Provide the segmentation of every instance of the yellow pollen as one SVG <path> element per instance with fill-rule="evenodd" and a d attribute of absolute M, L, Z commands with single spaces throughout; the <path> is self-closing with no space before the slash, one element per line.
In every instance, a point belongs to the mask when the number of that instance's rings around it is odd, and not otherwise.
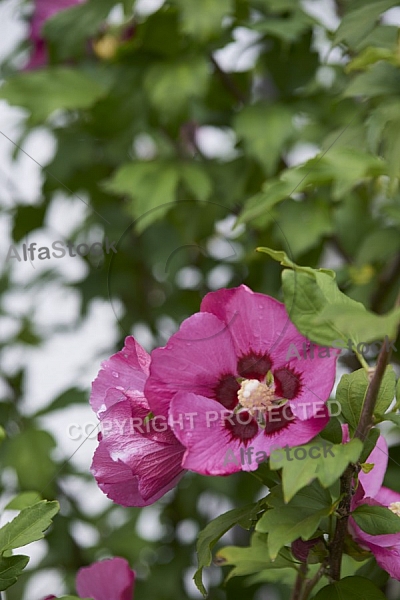
<path fill-rule="evenodd" d="M 400 517 L 400 502 L 392 502 L 388 507 L 393 513 Z"/>
<path fill-rule="evenodd" d="M 242 407 L 248 409 L 249 413 L 252 414 L 257 411 L 265 411 L 272 406 L 275 395 L 274 393 L 275 389 L 274 385 L 269 386 L 255 379 L 243 380 L 240 390 L 238 392 L 238 398 Z"/>

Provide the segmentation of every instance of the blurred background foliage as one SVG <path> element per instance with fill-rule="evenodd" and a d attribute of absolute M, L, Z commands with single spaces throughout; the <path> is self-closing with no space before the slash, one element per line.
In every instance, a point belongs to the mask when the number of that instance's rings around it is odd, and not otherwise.
<path fill-rule="evenodd" d="M 33 132 L 47 133 L 55 149 L 41 171 L 41 191 L 33 201 L 13 193 L 3 212 L 17 248 L 50 229 L 51 240 L 68 239 L 74 244 L 106 238 L 114 242 L 118 252 L 80 258 L 51 259 L 26 280 L 15 276 L 15 270 L 29 267 L 14 260 L 2 260 L 0 317 L 3 321 L 12 318 L 14 326 L 0 337 L 1 348 L 43 348 L 55 332 L 70 334 L 84 328 L 85 320 L 100 300 L 107 304 L 116 333 L 91 357 L 89 369 L 38 410 L 26 410 L 30 391 L 26 378 L 27 358 L 14 362 L 10 353 L 1 370 L 0 420 L 7 434 L 0 448 L 2 468 L 1 491 L 3 500 L 27 489 L 61 502 L 61 511 L 46 538 L 43 554 L 6 594 L 7 600 L 33 599 L 30 581 L 38 573 L 58 572 L 68 592 L 73 592 L 77 568 L 111 554 L 126 557 L 138 574 L 135 598 L 163 599 L 201 597 L 190 582 L 196 563 L 194 544 L 197 533 L 217 514 L 261 497 L 258 481 L 245 474 L 215 479 L 188 474 L 177 488 L 151 509 L 121 508 L 107 501 L 91 511 L 81 505 L 82 496 L 95 494 L 91 474 L 56 450 L 68 427 L 54 432 L 45 417 L 63 418 L 63 409 L 87 405 L 91 382 L 102 359 L 121 348 L 126 335 L 134 334 L 147 350 L 164 343 L 183 319 L 198 310 L 201 297 L 210 290 L 243 284 L 281 299 L 279 265 L 254 251 L 259 245 L 284 250 L 299 264 L 335 268 L 341 289 L 379 314 L 391 309 L 400 283 L 400 68 L 399 18 L 396 0 L 306 0 L 170 0 L 163 3 L 105 0 L 89 0 L 52 16 L 43 27 L 50 63 L 36 70 L 24 70 L 30 45 L 27 38 L 3 61 L 0 99 L 23 110 L 17 137 L 4 141 L 19 161 Z M 290 588 L 273 582 L 256 584 L 241 577 L 223 584 L 224 569 L 213 566 L 206 577 L 210 599 L 288 600 Z M 72 291 L 78 299 L 79 313 L 73 324 L 37 321 L 34 302 L 30 310 L 13 312 L 13 294 L 38 301 L 56 285 L 60 291 L 55 310 L 64 311 L 64 300 Z M 50 226 L 62 196 L 67 220 L 78 215 L 67 238 Z M 249 534 L 237 527 L 223 538 L 223 544 L 247 545 Z M 58 269 L 63 261 L 84 263 L 83 274 L 71 279 Z M 397 466 L 389 468 L 390 486 L 400 491 Z M 33 5 L 20 2 L 16 18 L 28 18 Z M 58 369 L 48 368 L 46 378 L 58 378 Z M 348 356 L 341 367 L 353 364 Z M 58 591 L 43 588 L 43 595 Z M 99 317 L 95 328 L 104 326 Z"/>

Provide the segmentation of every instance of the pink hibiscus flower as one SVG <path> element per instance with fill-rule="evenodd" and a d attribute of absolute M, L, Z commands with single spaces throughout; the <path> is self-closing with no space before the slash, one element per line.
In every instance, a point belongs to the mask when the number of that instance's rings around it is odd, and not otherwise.
<path fill-rule="evenodd" d="M 366 462 L 375 466 L 369 473 L 359 472 L 359 485 L 352 501 L 351 507 L 352 511 L 363 504 L 388 508 L 400 517 L 400 494 L 382 485 L 388 462 L 388 447 L 385 439 L 381 434 L 374 449 L 369 456 Z M 377 562 L 381 568 L 388 572 L 391 577 L 400 580 L 400 533 L 377 535 L 370 535 L 363 531 L 356 523 L 353 517 L 349 518 L 349 530 L 353 538 L 362 548 L 370 550 L 374 555 Z M 348 428 L 344 426 L 344 441 L 348 441 Z"/>
<path fill-rule="evenodd" d="M 35 0 L 35 6 L 33 16 L 31 20 L 29 38 L 33 44 L 33 52 L 29 61 L 25 69 L 29 70 L 38 68 L 47 64 L 48 60 L 46 44 L 42 34 L 42 28 L 47 20 L 59 12 L 84 1 L 85 0 Z"/>
<path fill-rule="evenodd" d="M 135 573 L 131 570 L 127 561 L 122 558 L 117 557 L 115 558 L 101 561 L 79 570 L 76 579 L 76 588 L 80 598 L 90 598 L 94 600 L 133 600 L 133 596 Z M 49 600 L 56 599 L 55 595 L 50 595 L 42 600 Z"/>
<path fill-rule="evenodd" d="M 102 368 L 93 383 L 90 401 L 93 408 L 101 422 L 102 432 L 99 436 L 99 445 L 94 455 L 91 469 L 101 490 L 111 499 L 120 505 L 142 507 L 153 503 L 178 483 L 184 472 L 181 465 L 184 449 L 172 432 L 165 418 L 159 418 L 157 414 L 148 419 L 150 409 L 143 390 L 148 374 L 150 358 L 143 348 L 131 337 L 126 337 L 124 348 L 102 364 Z"/>
<path fill-rule="evenodd" d="M 267 457 L 274 447 L 294 446 L 308 442 L 324 428 L 329 419 L 326 403 L 335 380 L 336 352 L 332 357 L 326 349 L 315 346 L 307 358 L 301 358 L 302 348 L 312 349 L 310 343 L 290 321 L 284 305 L 276 300 L 243 286 L 232 289 L 224 289 L 210 293 L 203 299 L 200 311 L 183 322 L 178 332 L 171 337 L 166 347 L 153 350 L 149 377 L 145 386 L 145 395 L 154 414 L 168 415 L 170 425 L 185 449 L 182 466 L 205 475 L 225 475 L 241 470 L 255 470 L 258 466 L 257 462 L 241 464 L 244 451 L 250 444 L 256 456 Z"/>

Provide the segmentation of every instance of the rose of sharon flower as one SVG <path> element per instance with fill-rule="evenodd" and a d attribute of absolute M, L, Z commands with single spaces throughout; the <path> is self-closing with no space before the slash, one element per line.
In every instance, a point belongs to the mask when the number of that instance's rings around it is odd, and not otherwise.
<path fill-rule="evenodd" d="M 95 600 L 133 600 L 133 596 L 135 573 L 131 570 L 127 561 L 122 558 L 117 557 L 115 558 L 101 561 L 79 570 L 76 579 L 76 588 L 80 598 L 89 598 Z M 49 600 L 56 599 L 55 595 L 50 595 L 42 600 Z"/>
<path fill-rule="evenodd" d="M 29 38 L 33 45 L 33 51 L 29 63 L 25 68 L 29 70 L 38 68 L 46 64 L 48 59 L 47 54 L 46 43 L 42 34 L 42 28 L 47 20 L 59 12 L 84 1 L 85 0 L 35 0 L 35 6 L 33 16 L 31 20 Z"/>
<path fill-rule="evenodd" d="M 381 434 L 374 449 L 369 456 L 366 462 L 374 465 L 373 469 L 367 473 L 360 471 L 358 488 L 352 500 L 351 507 L 352 511 L 363 504 L 371 506 L 378 506 L 387 508 L 400 517 L 400 493 L 382 486 L 388 460 L 388 447 L 385 439 Z M 349 517 L 349 529 L 352 536 L 359 546 L 372 552 L 379 566 L 390 574 L 392 578 L 400 580 L 400 533 L 376 535 L 367 534 L 357 525 L 354 519 Z M 344 426 L 344 441 L 348 441 L 348 428 Z"/>
<path fill-rule="evenodd" d="M 246 448 L 252 445 L 255 457 L 267 457 L 274 447 L 294 446 L 308 442 L 324 428 L 329 419 L 326 403 L 335 379 L 336 356 L 328 356 L 325 349 L 314 346 L 313 358 L 300 359 L 287 351 L 294 345 L 299 352 L 310 344 L 290 321 L 284 305 L 272 298 L 242 286 L 232 289 L 223 289 L 207 294 L 202 302 L 200 311 L 183 322 L 178 332 L 172 336 L 165 347 L 154 350 L 151 356 L 150 375 L 145 386 L 145 395 L 154 414 L 169 416 L 169 422 L 176 436 L 186 449 L 183 459 L 182 467 L 207 475 L 225 475 L 241 470 L 255 470 L 258 466 L 257 459 L 248 464 L 241 459 Z"/>
<path fill-rule="evenodd" d="M 142 507 L 153 503 L 178 483 L 184 472 L 181 465 L 184 449 L 168 426 L 166 419 L 159 420 L 156 413 L 151 420 L 147 419 L 150 409 L 143 390 L 148 374 L 150 358 L 144 349 L 131 337 L 126 337 L 124 348 L 102 364 L 102 368 L 93 383 L 90 401 L 93 409 L 100 419 L 102 432 L 99 436 L 99 446 L 95 452 L 91 469 L 101 490 L 111 499 L 121 505 Z"/>

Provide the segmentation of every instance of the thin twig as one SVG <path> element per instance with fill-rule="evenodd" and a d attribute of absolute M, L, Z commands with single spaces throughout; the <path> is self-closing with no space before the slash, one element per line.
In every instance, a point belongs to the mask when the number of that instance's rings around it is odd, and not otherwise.
<path fill-rule="evenodd" d="M 350 463 L 340 479 L 340 492 L 342 499 L 337 510 L 338 516 L 334 537 L 330 545 L 330 578 L 334 581 L 338 581 L 340 577 L 341 564 L 345 537 L 347 533 L 348 523 L 351 508 L 352 490 L 353 479 L 359 467 Z M 364 442 L 373 423 L 372 418 L 379 391 L 391 354 L 391 347 L 384 343 L 378 357 L 377 364 L 368 387 L 359 422 L 354 437 Z M 400 295 L 395 303 L 399 302 Z"/>
<path fill-rule="evenodd" d="M 294 588 L 292 593 L 291 600 L 301 600 L 302 594 L 301 596 L 304 583 L 308 568 L 306 563 L 303 562 L 300 566 L 298 572 Z"/>

